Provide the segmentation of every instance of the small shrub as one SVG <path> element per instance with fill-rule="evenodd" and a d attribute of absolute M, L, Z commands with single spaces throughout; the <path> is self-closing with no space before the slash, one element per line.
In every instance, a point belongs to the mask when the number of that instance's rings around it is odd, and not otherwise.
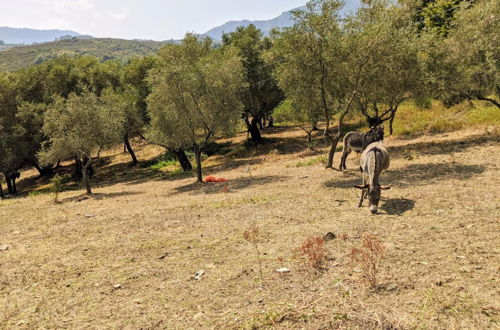
<path fill-rule="evenodd" d="M 59 203 L 58 196 L 61 191 L 62 191 L 63 187 L 63 183 L 64 177 L 63 177 L 58 174 L 57 174 L 50 180 L 52 185 L 51 189 L 54 194 L 54 202 L 55 204 Z"/>
<path fill-rule="evenodd" d="M 432 107 L 432 100 L 431 98 L 421 97 L 415 99 L 415 105 L 420 109 L 431 109 Z"/>
<path fill-rule="evenodd" d="M 350 254 L 351 259 L 354 263 L 359 265 L 362 269 L 364 277 L 368 284 L 374 289 L 377 285 L 377 274 L 378 276 L 380 262 L 385 254 L 385 250 L 379 238 L 375 235 L 368 233 L 364 233 L 362 239 L 362 246 L 359 248 L 353 247 Z"/>
<path fill-rule="evenodd" d="M 307 269 L 312 269 L 316 271 L 320 271 L 324 264 L 326 256 L 326 252 L 324 246 L 325 240 L 321 237 L 310 237 L 302 244 L 298 251 L 298 257 L 304 260 L 305 265 Z"/>

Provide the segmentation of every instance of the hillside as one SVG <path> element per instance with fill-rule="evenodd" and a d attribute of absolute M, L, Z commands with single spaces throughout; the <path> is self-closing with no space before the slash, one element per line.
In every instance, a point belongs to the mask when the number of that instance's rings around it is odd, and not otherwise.
<path fill-rule="evenodd" d="M 81 196 L 82 191 L 66 191 L 60 196 L 62 204 L 53 204 L 51 194 L 39 194 L 0 201 L 1 244 L 8 248 L 1 252 L 0 321 L 7 328 L 126 328 L 161 329 L 180 328 L 273 329 L 485 329 L 498 325 L 498 255 L 494 244 L 500 240 L 498 228 L 500 189 L 492 189 L 500 174 L 498 137 L 483 130 L 450 132 L 416 137 L 389 137 L 385 142 L 391 153 L 391 168 L 381 176 L 381 182 L 393 187 L 383 192 L 380 215 L 372 216 L 367 207 L 357 208 L 359 193 L 352 185 L 361 183 L 357 156 L 348 157 L 348 171 L 340 172 L 325 169 L 322 160 L 327 147 L 309 152 L 300 129 L 279 127 L 265 132 L 273 143 L 255 150 L 242 149 L 245 133 L 231 140 L 230 154 L 213 156 L 205 161 L 207 173 L 230 179 L 229 184 L 194 184 L 194 178 L 174 176 L 169 170 L 128 167 L 129 157 L 118 147 L 105 153 L 106 157 L 96 171 L 98 186 L 93 197 Z M 386 250 L 377 272 L 379 286 L 371 290 L 364 281 L 362 267 L 350 261 L 351 248 L 359 247 L 365 231 L 378 236 Z M 307 238 L 322 236 L 329 232 L 337 233 L 337 238 L 324 243 L 324 262 L 320 270 L 310 269 L 297 252 Z M 254 225 L 259 229 L 258 246 L 263 276 L 261 280 L 255 246 L 244 240 L 243 233 Z M 137 144 L 139 158 L 146 159 L 158 155 L 162 149 Z M 37 180 L 32 172 L 22 172 L 21 190 Z M 192 278 L 199 270 L 206 271 L 199 281 Z M 290 268 L 289 274 L 275 272 L 280 267 Z"/>
<path fill-rule="evenodd" d="M 0 52 L 0 70 L 12 71 L 24 67 L 34 64 L 40 63 L 51 58 L 66 54 L 75 55 L 90 55 L 105 59 L 115 59 L 126 60 L 133 57 L 155 53 L 165 42 L 128 40 L 107 38 L 105 39 L 82 39 L 74 38 L 67 40 L 62 40 L 48 43 L 25 46 L 14 47 Z"/>
<path fill-rule="evenodd" d="M 24 28 L 0 27 L 0 39 L 7 44 L 27 44 L 49 42 L 53 41 L 64 36 L 83 36 L 79 33 L 74 31 L 68 30 L 41 30 Z"/>
<path fill-rule="evenodd" d="M 284 12 L 280 15 L 274 18 L 267 20 L 250 20 L 230 21 L 220 26 L 214 28 L 204 33 L 204 34 L 215 40 L 222 40 L 223 33 L 229 33 L 235 31 L 238 26 L 247 26 L 251 24 L 255 25 L 259 29 L 263 31 L 264 35 L 268 35 L 274 28 L 280 28 L 289 27 L 294 24 L 291 11 Z M 342 11 L 343 14 L 349 13 L 357 9 L 360 5 L 360 0 L 347 0 Z M 295 10 L 300 10 L 305 8 L 305 6 L 294 9 Z"/>

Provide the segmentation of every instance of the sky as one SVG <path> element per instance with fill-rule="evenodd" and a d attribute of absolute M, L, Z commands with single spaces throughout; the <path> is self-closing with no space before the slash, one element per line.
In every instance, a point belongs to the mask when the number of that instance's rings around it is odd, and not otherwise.
<path fill-rule="evenodd" d="M 304 5 L 307 0 L 0 0 L 0 26 L 21 27 L 40 29 L 54 29 L 71 30 L 96 37 L 109 37 L 129 39 L 147 39 L 156 40 L 181 39 L 186 32 L 203 33 L 212 28 L 221 25 L 230 20 L 248 19 L 253 20 L 265 20 L 273 18 L 288 10 Z"/>

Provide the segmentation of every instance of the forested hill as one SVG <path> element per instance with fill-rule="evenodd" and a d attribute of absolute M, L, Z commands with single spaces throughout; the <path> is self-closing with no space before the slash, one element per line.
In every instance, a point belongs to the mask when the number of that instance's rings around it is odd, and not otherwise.
<path fill-rule="evenodd" d="M 145 55 L 154 53 L 163 45 L 168 42 L 134 40 L 112 39 L 108 38 L 104 39 L 84 39 L 72 38 L 74 39 L 56 41 L 47 43 L 15 47 L 0 52 L 0 71 L 11 71 L 34 64 L 41 63 L 51 58 L 66 54 L 73 55 L 90 55 L 105 59 L 115 59 L 126 60 L 135 56 Z"/>

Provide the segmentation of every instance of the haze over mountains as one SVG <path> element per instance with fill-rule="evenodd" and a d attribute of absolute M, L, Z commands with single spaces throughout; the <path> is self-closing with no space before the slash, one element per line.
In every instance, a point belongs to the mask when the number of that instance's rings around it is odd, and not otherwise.
<path fill-rule="evenodd" d="M 67 30 L 41 30 L 26 28 L 22 28 L 0 27 L 0 39 L 6 44 L 28 44 L 48 42 L 53 41 L 60 38 L 64 36 L 75 36 L 80 37 L 83 35 L 75 31 Z"/>
<path fill-rule="evenodd" d="M 78 32 L 67 30 L 40 30 L 24 28 L 0 27 L 0 39 L 6 44 L 25 44 L 27 45 L 35 43 L 51 42 L 65 36 L 70 36 L 83 38 L 88 36 L 84 36 Z M 229 21 L 202 34 L 210 37 L 215 40 L 222 40 L 222 33 L 229 33 L 235 31 L 238 26 L 246 26 L 253 24 L 264 32 L 265 35 L 269 34 L 272 29 L 277 28 L 289 27 L 293 25 L 293 19 L 291 11 L 287 11 L 276 17 L 266 20 L 253 20 Z M 348 13 L 357 9 L 360 5 L 360 0 L 346 0 L 345 6 L 342 10 L 342 14 Z M 167 30 L 164 40 L 171 40 Z M 297 8 L 302 10 L 305 6 Z"/>
<path fill-rule="evenodd" d="M 252 20 L 230 21 L 220 26 L 214 28 L 204 33 L 204 35 L 208 36 L 215 40 L 221 40 L 223 33 L 229 33 L 235 31 L 238 26 L 247 26 L 251 24 L 255 25 L 259 29 L 263 31 L 264 35 L 268 35 L 274 28 L 280 28 L 289 27 L 294 24 L 292 12 L 294 10 L 301 10 L 307 8 L 303 6 L 283 13 L 277 17 L 267 20 L 258 20 L 250 21 Z M 360 0 L 346 0 L 345 5 L 340 14 L 344 15 L 354 11 L 360 7 Z"/>
<path fill-rule="evenodd" d="M 106 60 L 112 59 L 127 60 L 135 56 L 142 56 L 154 53 L 167 42 L 175 42 L 166 33 L 164 41 L 136 40 L 130 40 L 107 38 L 93 38 L 89 36 L 85 36 L 77 32 L 68 30 L 41 30 L 0 27 L 0 38 L 6 45 L 0 45 L 0 70 L 13 71 L 31 65 L 40 63 L 63 54 L 70 55 L 90 55 Z M 272 29 L 292 26 L 294 22 L 291 12 L 289 11 L 269 20 L 261 20 L 253 21 L 249 20 L 235 21 L 230 21 L 218 27 L 212 29 L 201 35 L 208 36 L 217 41 L 221 41 L 223 33 L 229 33 L 235 31 L 238 26 L 245 26 L 253 24 L 267 35 Z M 354 11 L 360 6 L 360 0 L 346 0 L 346 5 L 340 14 L 344 15 Z M 64 40 L 58 40 L 66 36 L 77 37 Z"/>

